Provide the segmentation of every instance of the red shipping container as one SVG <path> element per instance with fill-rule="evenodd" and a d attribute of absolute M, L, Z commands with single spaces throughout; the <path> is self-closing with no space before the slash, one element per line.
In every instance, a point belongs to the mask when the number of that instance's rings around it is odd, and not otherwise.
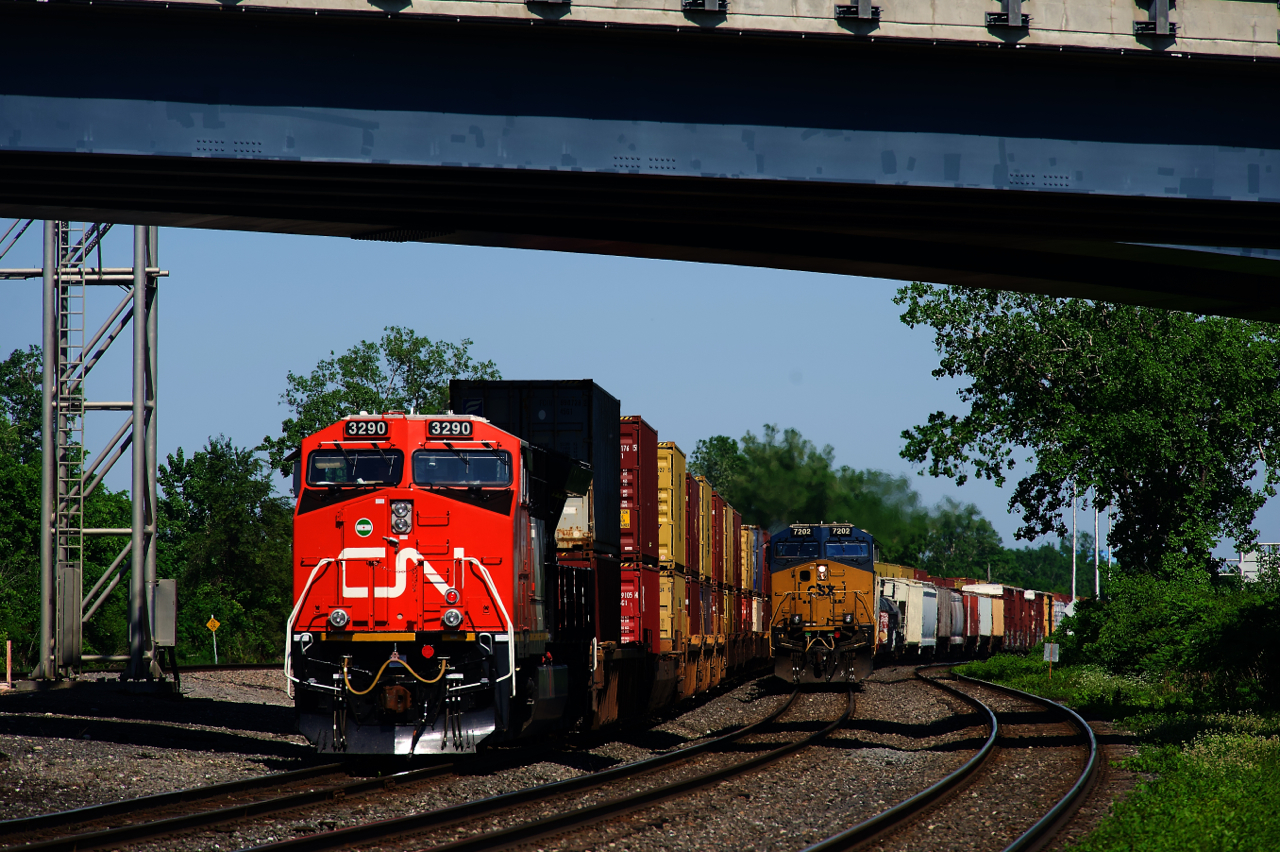
<path fill-rule="evenodd" d="M 740 632 L 748 633 L 752 631 L 752 595 L 748 592 L 739 593 L 740 619 Z"/>
<path fill-rule="evenodd" d="M 712 583 L 718 590 L 725 582 L 724 574 L 726 526 L 725 524 L 726 504 L 718 492 L 712 491 L 712 507 L 713 529 L 711 538 L 712 546 Z"/>
<path fill-rule="evenodd" d="M 701 591 L 701 582 L 692 576 L 686 581 L 686 609 L 688 620 L 687 636 L 700 636 L 704 632 L 702 628 L 703 621 Z"/>
<path fill-rule="evenodd" d="M 628 416 L 620 419 L 620 550 L 622 559 L 657 565 L 659 556 L 659 541 L 657 449 L 657 432 L 639 416 Z"/>
<path fill-rule="evenodd" d="M 691 474 L 686 474 L 686 542 L 685 569 L 687 577 L 696 578 L 700 577 L 701 557 L 701 483 Z"/>
<path fill-rule="evenodd" d="M 975 644 L 980 638 L 980 629 L 978 596 L 972 592 L 962 592 L 965 616 L 965 623 L 964 634 L 967 641 L 972 640 Z"/>
<path fill-rule="evenodd" d="M 660 630 L 660 600 L 659 589 L 660 571 L 632 563 L 622 565 L 621 578 L 621 643 L 644 644 L 647 648 L 656 649 Z"/>

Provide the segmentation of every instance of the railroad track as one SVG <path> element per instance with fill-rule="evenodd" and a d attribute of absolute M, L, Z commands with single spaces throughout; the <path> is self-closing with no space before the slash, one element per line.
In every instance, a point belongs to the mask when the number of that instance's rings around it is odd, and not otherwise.
<path fill-rule="evenodd" d="M 279 814 L 332 801 L 427 781 L 453 773 L 458 764 L 446 763 L 376 778 L 346 780 L 344 764 L 334 763 L 306 769 L 25 818 L 0 821 L 0 852 L 83 852 L 96 849 L 118 849 L 254 818 Z M 646 760 L 445 809 L 452 818 L 485 812 L 501 801 L 513 806 L 579 790 L 602 786 L 634 772 L 652 771 L 732 743 L 776 719 L 795 700 L 794 692 L 781 706 L 764 719 L 721 736 Z M 473 774 L 535 761 L 552 747 L 527 747 L 493 758 L 470 758 L 466 770 Z M 321 833 L 318 837 L 343 834 L 341 830 Z"/>
<path fill-rule="evenodd" d="M 553 807 L 551 815 L 517 821 L 505 827 L 475 832 L 459 839 L 424 846 L 422 839 L 407 840 L 423 832 L 466 831 L 466 827 L 517 807 L 542 803 L 571 794 L 582 794 L 621 781 L 662 770 L 706 753 L 720 750 L 748 736 L 763 731 L 791 707 L 799 693 L 794 691 L 776 711 L 754 724 L 700 744 L 600 772 L 400 818 L 377 822 L 255 847 L 251 852 L 327 852 L 338 849 L 393 846 L 409 842 L 422 852 L 484 852 L 515 847 L 554 836 L 563 835 L 695 791 L 773 763 L 825 737 L 847 721 L 854 709 L 854 693 L 850 690 L 844 713 L 820 730 L 750 758 L 687 777 L 578 807 L 580 798 Z"/>
<path fill-rule="evenodd" d="M 0 836 L 7 845 L 1 852 L 71 852 L 123 846 L 252 817 L 258 817 L 435 778 L 451 773 L 454 764 L 443 764 L 376 778 L 347 780 L 344 764 L 336 763 L 304 769 L 42 815 L 0 822 Z M 65 833 L 72 826 L 74 833 Z"/>
<path fill-rule="evenodd" d="M 952 808 L 953 831 L 964 831 L 954 827 L 972 815 L 973 807 L 966 814 L 964 805 L 956 802 L 955 793 L 977 787 L 981 777 L 1001 748 L 1036 748 L 1032 743 L 1041 736 L 1056 744 L 1062 744 L 1061 732 L 1052 729 L 1065 723 L 1077 731 L 1074 737 L 1086 750 L 1081 767 L 1066 792 L 1021 830 L 1011 842 L 996 841 L 990 848 L 1007 852 L 1028 852 L 1042 847 L 1063 827 L 1086 797 L 1099 767 L 1097 742 L 1089 725 L 1070 708 L 1019 690 L 957 675 L 953 677 L 966 686 L 964 690 L 922 674 L 923 666 L 916 676 L 971 705 L 987 718 L 989 734 L 983 746 L 959 768 L 925 790 L 867 820 L 822 841 L 806 847 L 802 852 L 846 852 L 876 844 L 883 849 L 934 846 L 925 832 L 914 838 L 901 836 L 919 828 L 925 815 L 936 824 L 943 821 L 946 810 Z M 1005 709 L 995 709 L 973 693 L 1001 696 L 1006 699 Z M 1038 726 L 1051 728 L 1040 735 L 1027 730 Z M 1039 710 L 1030 714 L 1016 704 L 1028 705 Z"/>

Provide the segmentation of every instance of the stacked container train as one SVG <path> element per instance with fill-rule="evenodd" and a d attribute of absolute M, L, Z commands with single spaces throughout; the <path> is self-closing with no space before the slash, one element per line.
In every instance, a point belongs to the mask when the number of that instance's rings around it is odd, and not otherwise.
<path fill-rule="evenodd" d="M 790 525 L 773 537 L 769 557 L 772 597 L 771 636 L 776 676 L 797 683 L 857 682 L 871 673 L 876 658 L 886 661 L 908 658 L 923 661 L 985 655 L 1004 650 L 1024 653 L 1052 633 L 1061 617 L 1061 602 L 1048 593 L 966 578 L 935 578 L 918 569 L 876 561 L 873 535 L 849 524 L 796 524 Z"/>
<path fill-rule="evenodd" d="M 391 413 L 351 415 L 304 440 L 295 466 L 294 605 L 287 626 L 285 670 L 294 690 L 300 730 L 320 752 L 405 755 L 474 752 L 482 744 L 519 739 L 574 725 L 593 728 L 644 713 L 713 686 L 732 671 L 769 657 L 765 620 L 767 533 L 746 525 L 705 479 L 688 474 L 683 453 L 640 417 L 621 417 L 617 399 L 589 381 L 451 382 L 451 412 L 442 416 Z"/>

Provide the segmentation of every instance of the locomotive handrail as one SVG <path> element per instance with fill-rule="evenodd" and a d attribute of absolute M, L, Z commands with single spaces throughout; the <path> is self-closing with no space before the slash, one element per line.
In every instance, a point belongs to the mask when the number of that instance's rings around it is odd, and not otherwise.
<path fill-rule="evenodd" d="M 515 643 L 513 623 L 509 616 L 488 570 L 474 557 L 463 557 L 464 560 L 472 563 L 473 567 L 478 570 L 507 625 L 508 641 L 509 670 L 508 674 L 498 678 L 494 682 L 495 684 L 509 677 L 511 678 L 511 696 L 516 697 L 515 660 Z"/>
<path fill-rule="evenodd" d="M 334 562 L 333 558 L 324 558 L 319 561 L 312 571 L 286 623 L 283 669 L 289 685 L 289 696 L 292 697 L 292 684 L 300 682 L 291 674 L 291 653 L 293 628 L 303 603 L 312 585 L 321 569 Z"/>

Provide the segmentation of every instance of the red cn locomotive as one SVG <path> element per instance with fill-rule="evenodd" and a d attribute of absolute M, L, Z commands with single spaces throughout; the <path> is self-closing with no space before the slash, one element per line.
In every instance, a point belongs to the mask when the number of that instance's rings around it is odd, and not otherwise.
<path fill-rule="evenodd" d="M 532 446 L 480 417 L 393 414 L 351 416 L 305 439 L 295 471 L 294 606 L 287 624 L 286 671 L 292 679 L 301 732 L 322 752 L 405 754 L 473 752 L 481 740 L 522 737 L 564 723 L 569 695 L 586 689 L 570 682 L 570 670 L 589 672 L 589 661 L 573 659 L 582 642 L 560 650 L 549 639 L 549 626 L 556 623 L 555 529 L 567 496 L 585 495 L 591 479 L 590 468 L 565 456 Z"/>

